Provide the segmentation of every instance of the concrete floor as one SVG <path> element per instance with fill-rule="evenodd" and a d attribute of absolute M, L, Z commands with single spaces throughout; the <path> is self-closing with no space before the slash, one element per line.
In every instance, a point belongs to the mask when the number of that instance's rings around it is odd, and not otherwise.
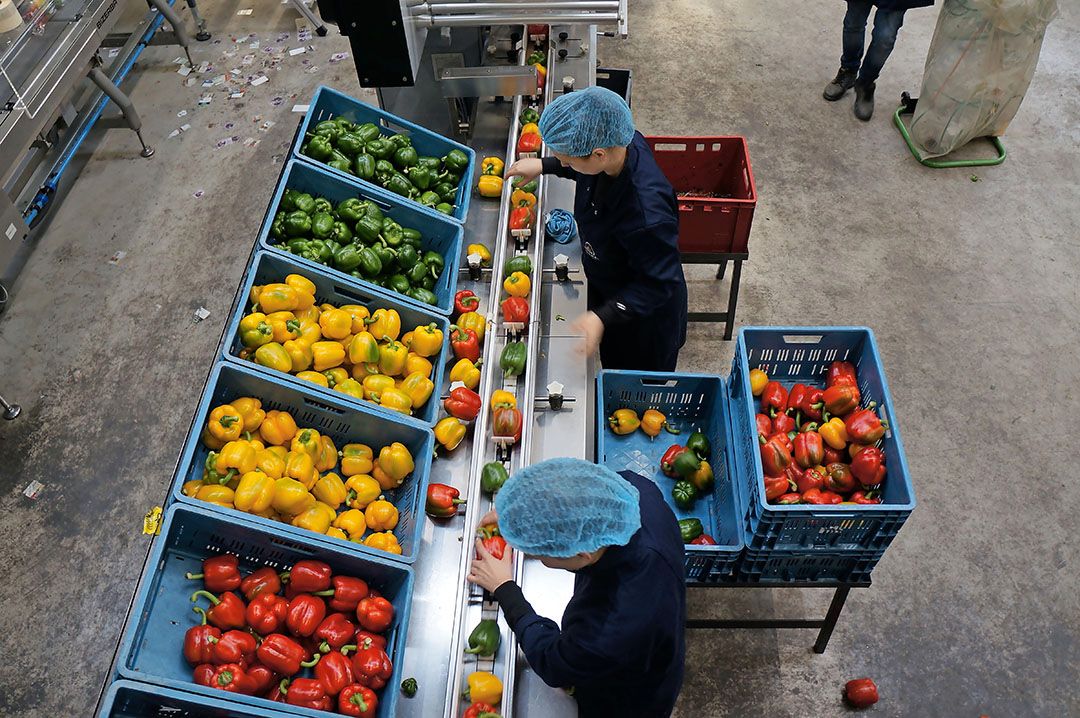
<path fill-rule="evenodd" d="M 688 639 L 687 675 L 677 716 L 830 716 L 844 714 L 838 695 L 844 680 L 866 674 L 877 679 L 883 699 L 873 714 L 896 716 L 1059 716 L 1080 714 L 1080 606 L 1077 557 L 1069 539 L 1080 504 L 1063 467 L 1077 429 L 1080 331 L 1068 312 L 1078 307 L 1080 152 L 1080 11 L 1067 6 L 1048 32 L 1038 73 L 1006 139 L 1011 157 L 997 169 L 925 170 L 906 153 L 886 111 L 902 90 L 917 91 L 936 12 L 912 11 L 878 88 L 879 112 L 868 125 L 852 118 L 849 100 L 827 105 L 819 93 L 837 66 L 843 4 L 732 0 L 635 0 L 629 41 L 602 43 L 604 64 L 633 69 L 635 118 L 645 133 L 747 135 L 760 196 L 738 314 L 740 324 L 866 324 L 878 332 L 920 505 L 875 572 L 873 588 L 854 592 L 826 654 L 814 656 L 810 631 L 694 632 Z M 37 716 L 77 712 L 99 688 L 148 544 L 140 532 L 142 513 L 161 500 L 297 116 L 288 111 L 320 81 L 356 93 L 352 64 L 326 62 L 346 42 L 315 37 L 316 52 L 292 59 L 244 98 L 196 106 L 201 87 L 183 87 L 172 63 L 175 47 L 148 50 L 128 85 L 158 155 L 140 160 L 133 135 L 118 129 L 99 134 L 93 155 L 16 285 L 16 300 L 0 321 L 0 391 L 24 405 L 23 417 L 0 425 L 0 537 L 9 567 L 0 586 L 0 616 L 9 628 L 0 673 L 0 715 Z M 275 3 L 204 3 L 218 45 L 199 45 L 193 54 L 228 70 L 229 31 L 269 38 L 294 29 L 294 13 Z M 826 591 L 694 591 L 690 599 L 692 616 L 824 614 Z M 679 368 L 727 373 L 732 349 L 712 326 L 694 325 Z M 692 305 L 720 305 L 727 292 L 703 267 L 690 269 Z M 230 134 L 262 140 L 257 148 L 212 145 Z M 35 501 L 21 495 L 32 479 L 46 484 Z M 192 129 L 171 140 L 166 135 L 186 120 Z M 204 305 L 209 319 L 193 324 L 192 312 Z M 256 114 L 278 124 L 258 133 Z M 234 15 L 244 5 L 257 8 L 249 18 Z M 303 57 L 323 71 L 306 74 Z"/>

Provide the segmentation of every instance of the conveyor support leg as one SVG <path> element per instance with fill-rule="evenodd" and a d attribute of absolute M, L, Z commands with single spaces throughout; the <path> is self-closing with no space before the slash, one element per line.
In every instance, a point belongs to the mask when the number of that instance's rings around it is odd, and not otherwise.
<path fill-rule="evenodd" d="M 153 148 L 146 145 L 141 134 L 141 120 L 131 100 L 97 67 L 92 67 L 89 73 L 90 78 L 120 109 L 127 123 L 136 134 L 142 146 L 141 156 L 148 158 L 154 154 Z"/>
<path fill-rule="evenodd" d="M 165 18 L 167 22 L 171 25 L 177 41 L 183 48 L 187 57 L 190 66 L 194 67 L 195 65 L 191 57 L 189 47 L 190 39 L 187 35 L 183 22 L 174 9 L 164 0 L 148 0 Z"/>

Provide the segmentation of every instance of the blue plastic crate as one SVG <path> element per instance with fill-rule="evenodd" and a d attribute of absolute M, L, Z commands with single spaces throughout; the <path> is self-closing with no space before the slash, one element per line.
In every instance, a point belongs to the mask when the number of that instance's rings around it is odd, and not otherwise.
<path fill-rule="evenodd" d="M 841 553 L 804 553 L 768 550 L 758 551 L 747 549 L 738 563 L 737 580 L 741 583 L 784 585 L 793 582 L 829 582 L 857 583 L 869 581 L 873 569 L 884 554 L 884 550 Z"/>
<path fill-rule="evenodd" d="M 437 393 L 441 386 L 446 365 L 452 358 L 448 339 L 450 325 L 446 316 L 436 313 L 432 308 L 422 309 L 415 303 L 407 304 L 376 290 L 366 288 L 331 274 L 316 265 L 302 264 L 292 255 L 261 251 L 253 259 L 235 303 L 223 346 L 224 355 L 228 359 L 270 374 L 307 391 L 370 408 L 380 413 L 397 418 L 407 418 L 432 426 L 438 419 L 440 404 Z M 444 343 L 438 354 L 428 358 L 433 366 L 431 378 L 436 388 L 431 398 L 410 417 L 365 400 L 298 378 L 293 375 L 273 370 L 240 358 L 239 354 L 243 347 L 239 338 L 239 322 L 250 309 L 249 296 L 252 285 L 284 282 L 285 277 L 292 273 L 300 274 L 316 284 L 316 304 L 328 303 L 337 306 L 353 303 L 368 308 L 372 313 L 379 308 L 395 309 L 401 317 L 402 334 L 418 326 L 426 326 L 433 323 L 444 333 Z"/>
<path fill-rule="evenodd" d="M 284 571 L 301 559 L 315 559 L 327 562 L 335 573 L 360 577 L 382 593 L 395 608 L 394 622 L 387 634 L 387 652 L 394 666 L 394 674 L 385 688 L 379 691 L 378 717 L 394 717 L 405 649 L 414 578 L 411 568 L 396 562 L 357 554 L 318 540 L 298 540 L 278 535 L 246 520 L 231 520 L 206 510 L 176 504 L 170 508 L 146 566 L 147 577 L 135 599 L 129 624 L 121 643 L 118 666 L 121 677 L 190 692 L 224 701 L 241 703 L 250 716 L 271 708 L 288 714 L 324 717 L 327 713 L 199 686 L 192 681 L 192 668 L 181 654 L 185 632 L 200 621 L 189 600 L 192 592 L 202 588 L 201 582 L 186 579 L 185 572 L 199 572 L 202 559 L 223 552 L 237 555 L 243 574 L 265 566 Z M 312 675 L 308 668 L 303 675 Z"/>
<path fill-rule="evenodd" d="M 652 479 L 659 487 L 669 505 L 679 519 L 695 517 L 701 520 L 706 533 L 718 541 L 716 546 L 686 545 L 686 581 L 696 583 L 718 583 L 731 580 L 736 562 L 744 546 L 742 527 L 745 500 L 737 481 L 733 481 L 728 420 L 728 398 L 724 379 L 720 376 L 604 370 L 597 378 L 597 462 L 616 471 L 629 470 Z M 673 444 L 683 443 L 694 428 L 701 430 L 709 439 L 712 449 L 711 464 L 714 470 L 715 486 L 712 492 L 698 499 L 691 511 L 676 508 L 670 494 L 674 481 L 660 471 L 659 462 L 664 452 Z M 607 427 L 607 417 L 618 408 L 634 409 L 640 416 L 646 409 L 655 408 L 665 414 L 670 424 L 682 431 L 678 436 L 663 431 L 654 441 L 640 430 L 625 436 L 616 435 Z"/>
<path fill-rule="evenodd" d="M 246 718 L 255 714 L 269 718 L 286 718 L 291 714 L 267 708 L 259 708 L 256 713 L 251 707 L 220 699 L 133 681 L 119 680 L 111 684 L 96 718 Z"/>
<path fill-rule="evenodd" d="M 471 198 L 472 181 L 476 160 L 475 151 L 468 147 L 390 113 L 344 94 L 326 86 L 319 86 L 309 104 L 309 108 L 292 147 L 292 153 L 295 158 L 324 167 L 331 173 L 365 184 L 373 184 L 347 173 L 339 171 L 300 153 L 307 133 L 320 122 L 338 116 L 343 116 L 356 124 L 375 123 L 384 135 L 405 134 L 411 138 L 412 145 L 421 156 L 442 157 L 454 148 L 468 155 L 469 165 L 465 170 L 458 189 L 453 217 L 462 224 L 466 219 Z M 404 200 L 414 205 L 422 206 L 412 200 Z"/>
<path fill-rule="evenodd" d="M 873 334 L 867 327 L 743 327 L 738 335 L 730 385 L 732 395 L 734 451 L 739 473 L 748 491 L 748 509 L 746 517 L 746 543 L 748 550 L 770 549 L 805 552 L 824 552 L 882 550 L 889 545 L 915 507 L 915 497 L 886 380 Z M 759 368 L 789 388 L 794 382 L 823 387 L 828 365 L 834 361 L 848 361 L 855 364 L 863 405 L 876 400 L 882 418 L 888 420 L 889 428 L 879 444 L 885 453 L 887 472 L 883 487 L 883 504 L 823 506 L 768 504 L 765 498 L 763 475 L 755 418 L 759 405 L 750 390 L 749 370 Z"/>
<path fill-rule="evenodd" d="M 196 419 L 180 460 L 172 491 L 175 500 L 220 513 L 228 520 L 246 519 L 273 533 L 303 540 L 316 538 L 333 543 L 340 549 L 398 562 L 413 563 L 420 546 L 420 536 L 424 521 L 424 506 L 433 453 L 434 437 L 431 429 L 416 423 L 355 406 L 332 397 L 316 396 L 279 379 L 277 374 L 266 375 L 246 366 L 222 362 L 214 368 L 196 413 Z M 383 446 L 399 441 L 408 448 L 414 459 L 415 469 L 400 487 L 384 493 L 386 499 L 395 505 L 399 513 L 399 523 L 394 530 L 402 549 L 400 557 L 353 542 L 337 539 L 236 510 L 216 506 L 184 495 L 181 488 L 186 481 L 201 479 L 209 450 L 201 440 L 201 432 L 213 407 L 245 395 L 260 399 L 264 410 L 275 409 L 290 412 L 300 428 L 313 428 L 331 438 L 337 448 L 349 443 L 362 443 L 371 447 L 376 455 Z"/>
<path fill-rule="evenodd" d="M 335 175 L 331 168 L 292 160 L 288 165 L 277 187 L 259 235 L 260 247 L 289 257 L 307 267 L 317 268 L 336 278 L 362 286 L 372 291 L 387 294 L 395 299 L 430 310 L 437 309 L 446 314 L 451 313 L 458 280 L 463 232 L 462 226 L 446 216 L 355 178 L 346 179 Z M 432 290 L 438 300 L 437 306 L 428 305 L 368 281 L 299 257 L 273 244 L 270 229 L 285 189 L 293 189 L 330 200 L 335 206 L 346 199 L 355 198 L 372 201 L 380 207 L 384 214 L 403 226 L 417 230 L 423 235 L 422 251 L 433 251 L 443 257 L 446 266 Z"/>

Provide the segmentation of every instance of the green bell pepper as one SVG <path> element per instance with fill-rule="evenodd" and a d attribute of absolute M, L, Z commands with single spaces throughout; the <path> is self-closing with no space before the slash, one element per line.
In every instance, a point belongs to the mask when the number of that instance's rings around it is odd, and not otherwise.
<path fill-rule="evenodd" d="M 287 212 L 293 211 L 297 209 L 295 202 L 295 197 L 301 193 L 293 189 L 287 189 L 283 192 L 278 209 Z"/>
<path fill-rule="evenodd" d="M 370 217 L 379 221 L 380 225 L 384 218 L 383 212 L 382 211 L 377 204 L 370 200 L 364 200 L 362 204 L 364 208 L 364 215 Z"/>
<path fill-rule="evenodd" d="M 501 489 L 509 477 L 507 470 L 502 462 L 498 461 L 492 461 L 484 465 L 482 469 L 481 480 L 481 488 L 484 493 L 492 496 Z M 470 636 L 470 646 L 472 645 Z"/>
<path fill-rule="evenodd" d="M 422 287 L 414 287 L 408 291 L 407 295 L 417 301 L 430 305 L 436 305 L 438 300 L 436 296 L 429 290 Z"/>
<path fill-rule="evenodd" d="M 418 154 L 414 148 L 406 146 L 398 149 L 394 152 L 392 160 L 395 166 L 402 170 L 416 165 L 418 161 Z"/>
<path fill-rule="evenodd" d="M 430 189 L 440 195 L 440 198 L 444 201 L 452 203 L 457 194 L 457 187 L 447 182 L 439 182 Z"/>
<path fill-rule="evenodd" d="M 328 200 L 322 197 L 315 198 L 313 208 L 315 213 L 320 213 L 333 214 L 334 209 L 332 203 Z"/>
<path fill-rule="evenodd" d="M 433 176 L 430 169 L 420 166 L 413 166 L 408 168 L 405 174 L 412 184 L 421 190 L 428 190 L 431 186 L 433 182 Z"/>
<path fill-rule="evenodd" d="M 305 146 L 302 150 L 303 153 L 318 161 L 325 161 L 330 158 L 332 149 L 331 141 L 328 137 L 320 135 L 316 135 L 311 137 Z"/>
<path fill-rule="evenodd" d="M 402 230 L 404 238 L 404 242 L 418 249 L 422 246 L 422 236 L 419 231 L 408 227 L 403 227 Z"/>
<path fill-rule="evenodd" d="M 362 260 L 361 251 L 351 244 L 344 246 L 334 254 L 334 266 L 339 270 L 346 272 L 350 272 L 360 266 Z"/>
<path fill-rule="evenodd" d="M 441 197 L 436 193 L 432 191 L 426 191 L 421 193 L 418 200 L 422 205 L 433 208 L 442 201 Z"/>
<path fill-rule="evenodd" d="M 399 294 L 407 294 L 411 288 L 411 284 L 405 275 L 398 273 L 391 275 L 388 279 L 388 287 Z"/>
<path fill-rule="evenodd" d="M 379 240 L 382 229 L 382 221 L 366 215 L 356 222 L 354 229 L 357 237 L 365 244 L 371 244 Z"/>
<path fill-rule="evenodd" d="M 381 236 L 384 242 L 390 247 L 395 248 L 399 246 L 403 243 L 404 237 L 403 229 L 400 224 L 389 218 L 384 218 L 382 225 Z"/>
<path fill-rule="evenodd" d="M 519 116 L 519 120 L 522 125 L 533 123 L 538 123 L 540 118 L 540 113 L 535 108 L 527 107 L 522 110 Z"/>
<path fill-rule="evenodd" d="M 497 652 L 501 642 L 501 633 L 497 621 L 493 619 L 483 619 L 474 627 L 467 640 L 468 646 L 465 653 L 488 657 L 494 656 Z M 493 462 L 501 466 L 501 463 Z M 505 476 L 505 469 L 502 470 Z"/>
<path fill-rule="evenodd" d="M 382 266 L 379 273 L 393 273 L 393 269 L 396 265 L 396 255 L 395 251 L 385 246 L 383 243 L 379 242 L 370 247 L 379 259 Z"/>
<path fill-rule="evenodd" d="M 465 153 L 456 149 L 452 149 L 447 155 L 442 158 L 444 165 L 446 169 L 459 175 L 467 169 L 469 164 L 469 158 Z"/>
<path fill-rule="evenodd" d="M 416 248 L 412 245 L 403 243 L 398 250 L 398 262 L 403 268 L 408 269 L 420 261 L 420 255 Z"/>
<path fill-rule="evenodd" d="M 359 250 L 360 261 L 358 268 L 365 278 L 371 278 L 380 274 L 383 269 L 382 263 L 379 257 L 373 248 L 367 247 Z"/>
<path fill-rule="evenodd" d="M 339 220 L 334 222 L 331 239 L 341 244 L 348 244 L 352 242 L 353 238 L 353 233 L 346 223 Z"/>
<path fill-rule="evenodd" d="M 358 155 L 363 151 L 364 145 L 362 138 L 357 135 L 350 133 L 346 133 L 339 136 L 334 144 L 338 150 L 347 155 L 352 156 Z"/>
<path fill-rule="evenodd" d="M 378 127 L 372 123 L 366 123 L 354 129 L 354 134 L 358 135 L 365 143 L 369 143 L 374 140 L 380 138 L 381 133 Z"/>
<path fill-rule="evenodd" d="M 333 216 L 325 212 L 316 212 L 311 219 L 311 234 L 318 239 L 325 239 L 330 237 L 333 232 L 334 226 L 334 221 Z"/>
<path fill-rule="evenodd" d="M 317 123 L 313 130 L 313 134 L 319 136 L 326 137 L 333 142 L 341 135 L 343 130 L 339 124 L 331 120 L 327 120 Z"/>
<path fill-rule="evenodd" d="M 521 272 L 526 275 L 531 277 L 532 268 L 531 259 L 525 255 L 516 255 L 504 263 L 504 277 L 508 277 L 515 272 Z"/>
<path fill-rule="evenodd" d="M 309 193 L 300 193 L 294 196 L 294 204 L 296 209 L 310 215 L 314 212 L 315 204 L 314 198 Z"/>
<path fill-rule="evenodd" d="M 684 510 L 690 510 L 697 498 L 697 489 L 690 481 L 680 480 L 675 482 L 671 490 L 671 495 L 674 502 L 677 507 Z"/>
<path fill-rule="evenodd" d="M 386 160 L 377 160 L 375 164 L 375 178 L 377 182 L 384 184 L 397 172 L 390 162 Z"/>
<path fill-rule="evenodd" d="M 504 373 L 504 377 L 508 379 L 521 375 L 525 369 L 527 354 L 526 345 L 520 341 L 507 343 L 502 352 L 500 358 L 500 367 Z"/>
<path fill-rule="evenodd" d="M 421 282 L 421 287 L 429 291 L 433 291 L 435 284 L 436 280 L 431 275 L 430 271 L 424 278 Z"/>
<path fill-rule="evenodd" d="M 334 159 L 330 159 L 326 164 L 330 167 L 348 174 L 352 174 L 352 165 L 348 160 Z"/>
<path fill-rule="evenodd" d="M 310 243 L 310 250 L 314 252 L 317 257 L 317 261 L 325 264 L 333 260 L 333 248 L 327 241 L 316 239 Z"/>
<path fill-rule="evenodd" d="M 308 249 L 310 244 L 310 240 L 306 238 L 296 238 L 290 240 L 284 245 L 290 253 L 301 255 L 305 253 Z"/>
<path fill-rule="evenodd" d="M 710 454 L 711 446 L 708 438 L 701 432 L 696 430 L 687 438 L 686 447 L 697 456 L 700 460 L 707 460 Z"/>
<path fill-rule="evenodd" d="M 402 134 L 397 134 L 389 136 L 388 141 L 394 145 L 396 150 L 406 147 L 411 147 L 411 139 L 408 135 Z"/>
<path fill-rule="evenodd" d="M 414 285 L 420 285 L 424 278 L 428 275 L 429 269 L 422 261 L 418 261 L 414 264 L 407 267 L 403 267 L 405 276 L 409 279 L 410 283 Z"/>
<path fill-rule="evenodd" d="M 379 138 L 367 143 L 365 147 L 366 152 L 374 157 L 378 160 L 385 160 L 391 157 L 396 150 L 395 146 L 386 139 Z"/>
<path fill-rule="evenodd" d="M 375 171 L 375 159 L 369 154 L 362 153 L 357 154 L 353 162 L 352 170 L 355 175 L 365 180 L 370 180 L 374 177 Z"/>
<path fill-rule="evenodd" d="M 438 278 L 445 266 L 445 260 L 439 253 L 429 250 L 422 255 L 422 259 L 432 270 L 432 275 L 434 278 Z"/>
<path fill-rule="evenodd" d="M 688 479 L 692 475 L 698 471 L 700 467 L 700 461 L 692 450 L 688 450 L 679 454 L 672 462 L 672 469 L 679 477 Z"/>
<path fill-rule="evenodd" d="M 418 166 L 424 167 L 430 170 L 435 174 L 439 173 L 441 166 L 441 161 L 438 157 L 420 156 L 417 161 Z"/>
<path fill-rule="evenodd" d="M 700 519 L 693 518 L 683 519 L 678 521 L 681 538 L 685 544 L 689 544 L 695 539 L 703 534 L 704 530 Z"/>
<path fill-rule="evenodd" d="M 287 236 L 284 227 L 284 220 L 288 213 L 284 211 L 278 211 L 270 227 L 270 235 L 276 240 L 284 240 Z"/>
<path fill-rule="evenodd" d="M 452 215 L 454 211 L 454 207 L 450 204 L 443 202 L 435 206 L 436 210 L 446 215 Z"/>
<path fill-rule="evenodd" d="M 337 215 L 342 221 L 354 224 L 364 216 L 363 206 L 358 198 L 348 198 L 339 203 L 336 208 Z"/>
<path fill-rule="evenodd" d="M 406 177 L 400 173 L 394 172 L 384 183 L 385 188 L 403 197 L 411 198 L 416 195 L 417 191 Z"/>
<path fill-rule="evenodd" d="M 343 132 L 350 132 L 354 130 L 355 126 L 350 120 L 342 115 L 338 115 L 330 119 L 334 122 L 340 126 Z"/>
<path fill-rule="evenodd" d="M 304 237 L 310 234 L 312 229 L 312 221 L 310 216 L 302 211 L 298 210 L 288 214 L 283 221 L 283 227 L 287 236 L 292 237 Z"/>
<path fill-rule="evenodd" d="M 520 182 L 521 178 L 518 178 L 513 185 L 514 189 L 520 189 L 522 192 L 535 194 L 538 189 L 538 183 L 536 179 L 525 182 Z"/>

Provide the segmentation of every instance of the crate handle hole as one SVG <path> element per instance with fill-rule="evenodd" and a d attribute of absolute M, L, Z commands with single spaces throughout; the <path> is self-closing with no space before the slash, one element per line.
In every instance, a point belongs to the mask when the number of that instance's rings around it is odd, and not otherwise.
<path fill-rule="evenodd" d="M 371 300 L 368 296 L 355 292 L 352 288 L 345 286 L 335 284 L 334 288 L 335 292 L 339 295 L 355 301 L 355 303 L 366 306 L 367 302 Z"/>
<path fill-rule="evenodd" d="M 783 342 L 790 344 L 817 344 L 822 341 L 823 337 L 822 335 L 783 335 Z"/>
<path fill-rule="evenodd" d="M 392 209 L 392 205 L 390 203 L 376 197 L 364 194 L 358 191 L 357 195 L 359 199 L 374 203 L 384 211 Z"/>
<path fill-rule="evenodd" d="M 675 151 L 682 152 L 687 150 L 687 145 L 684 143 L 658 143 L 653 148 L 654 151 Z"/>
<path fill-rule="evenodd" d="M 705 145 L 700 143 L 696 145 L 696 151 L 700 152 L 705 150 Z"/>
<path fill-rule="evenodd" d="M 715 152 L 719 151 L 722 147 L 722 143 L 713 143 L 711 146 L 712 151 Z"/>
<path fill-rule="evenodd" d="M 345 411 L 336 407 L 320 403 L 308 397 L 304 397 L 304 403 L 308 406 L 315 409 L 341 415 L 345 414 Z"/>
<path fill-rule="evenodd" d="M 666 387 L 674 387 L 678 385 L 678 381 L 673 379 L 663 380 L 665 379 L 653 379 L 643 378 L 639 380 L 643 386 Z"/>

